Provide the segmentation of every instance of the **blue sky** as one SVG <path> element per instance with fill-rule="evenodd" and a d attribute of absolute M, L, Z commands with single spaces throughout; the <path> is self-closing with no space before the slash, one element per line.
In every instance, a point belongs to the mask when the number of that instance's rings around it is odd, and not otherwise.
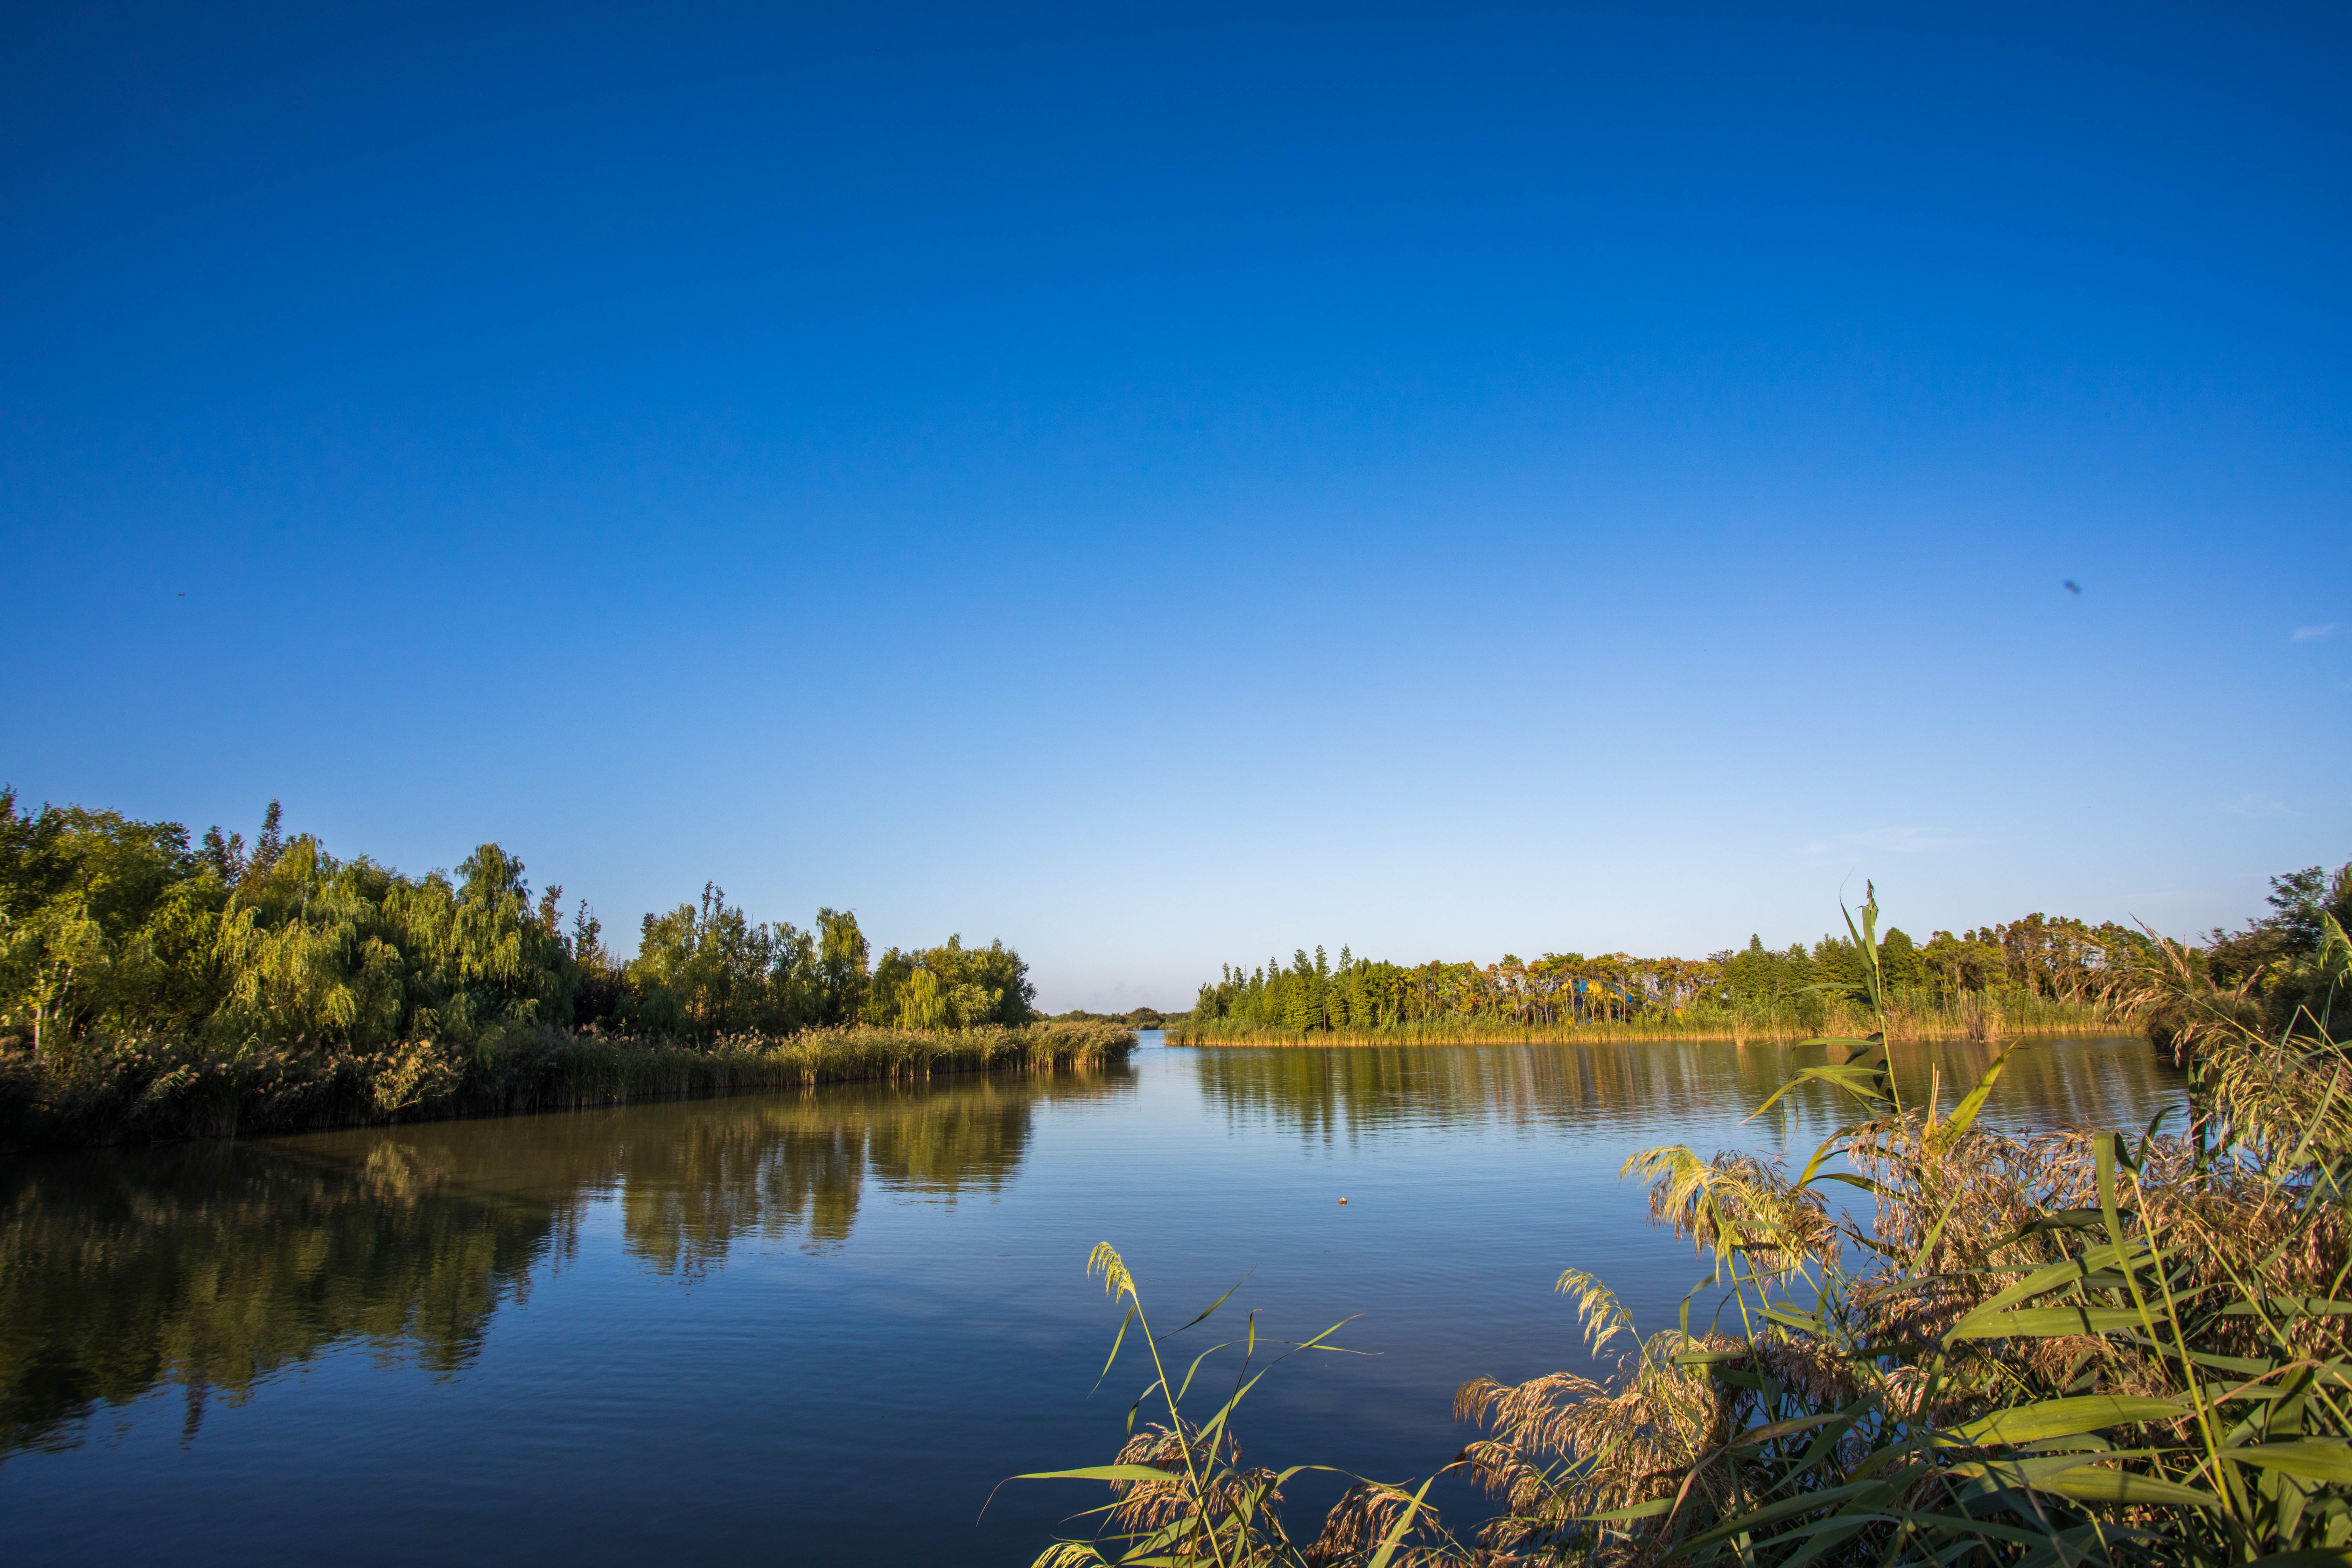
<path fill-rule="evenodd" d="M 880 943 L 1004 936 L 1030 958 L 1048 1005 L 1182 1005 L 1203 972 L 1318 942 L 1403 960 L 1810 939 L 1867 879 L 1914 931 L 2051 910 L 2188 931 L 2255 911 L 2270 872 L 2350 858 L 2352 22 L 2334 6 L 1989 6 L 1924 21 L 1876 8 L 352 6 L 11 7 L 0 27 L 0 540 L 13 592 L 4 773 L 26 795 L 250 829 L 269 796 L 336 848 L 423 870 L 495 837 L 624 931 L 713 879 L 765 917 L 849 905 Z"/>

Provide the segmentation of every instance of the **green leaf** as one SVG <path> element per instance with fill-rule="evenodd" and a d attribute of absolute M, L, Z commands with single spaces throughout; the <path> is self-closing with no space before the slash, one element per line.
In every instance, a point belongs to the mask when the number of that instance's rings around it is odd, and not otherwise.
<path fill-rule="evenodd" d="M 1886 1104 L 1889 1097 L 1876 1086 L 1885 1081 L 1885 1073 L 1880 1068 L 1851 1064 L 1802 1068 L 1746 1121 L 1754 1121 L 1805 1081 L 1829 1082 L 1870 1106 Z"/>
<path fill-rule="evenodd" d="M 1574 1517 L 1574 1522 L 1618 1522 L 1656 1516 L 1667 1512 L 1674 1506 L 1675 1499 L 1659 1499 L 1628 1508 L 1596 1514 Z"/>
<path fill-rule="evenodd" d="M 2230 1356 L 2190 1351 L 2186 1358 L 2196 1365 L 2227 1373 L 2244 1378 L 2261 1378 L 2278 1371 L 2278 1363 L 2273 1360 Z M 2125 1336 L 2126 1342 L 2162 1356 L 2179 1359 L 2181 1353 L 2178 1348 L 2137 1331 Z M 2254 1393 L 2250 1388 L 2232 1392 L 2251 1397 Z M 2345 1381 L 2338 1377 L 2330 1380 L 2341 1383 Z"/>
<path fill-rule="evenodd" d="M 1408 1504 L 1390 1528 L 1370 1562 L 1367 1568 L 1386 1568 L 1399 1544 L 1411 1527 L 1414 1519 L 1423 1507 L 1426 1493 L 1436 1478 L 1433 1476 L 1423 1481 Z"/>
<path fill-rule="evenodd" d="M 1786 1500 L 1740 1514 L 1726 1514 L 1720 1523 L 1686 1542 L 1675 1555 L 1691 1555 L 1705 1546 L 1742 1533 L 1752 1533 L 1781 1520 L 1864 1499 L 1885 1502 L 1899 1499 L 1899 1489 L 1878 1479 L 1849 1483 Z"/>
<path fill-rule="evenodd" d="M 1973 1122 L 2015 1050 L 2019 1048 L 2021 1040 L 2001 1050 L 1986 1069 L 1976 1085 L 1963 1100 L 1948 1121 L 1948 1135 L 1955 1136 L 1965 1131 Z"/>
<path fill-rule="evenodd" d="M 2045 1531 L 1998 1524 L 1984 1519 L 1905 1508 L 1900 1521 L 1910 1530 L 1923 1534 L 1932 1527 L 1950 1532 L 1951 1538 L 1972 1537 L 1980 1540 L 2006 1541 L 2023 1546 L 2043 1546 L 2054 1539 Z M 2109 1538 L 2114 1541 L 2127 1540 L 2136 1532 L 2114 1530 Z M 2093 1560 L 2087 1554 L 2082 1553 L 2063 1560 L 2070 1565 Z M 1951 1549 L 1948 1549 L 1944 1561 L 1954 1561 Z"/>
<path fill-rule="evenodd" d="M 2054 1399 L 2005 1410 L 1954 1429 L 1953 1437 L 1973 1447 L 2029 1443 L 2086 1433 L 2131 1423 L 2176 1419 L 2188 1412 L 2179 1401 L 2142 1397 L 2101 1394 Z"/>
<path fill-rule="evenodd" d="M 1849 1413 L 1841 1411 L 1780 1421 L 1750 1428 L 1733 1439 L 1727 1447 L 1735 1450 L 1761 1446 L 1782 1437 L 1808 1431 L 1832 1423 L 1843 1422 L 1850 1425 L 1853 1417 Z"/>
<path fill-rule="evenodd" d="M 1049 1472 L 1026 1473 L 1011 1478 L 1016 1479 L 1073 1479 L 1107 1481 L 1164 1480 L 1173 1479 L 1177 1473 L 1140 1464 L 1113 1464 Z"/>
<path fill-rule="evenodd" d="M 1809 1185 L 1828 1158 L 1843 1148 L 1843 1135 L 1833 1134 L 1820 1143 L 1807 1163 L 1795 1185 L 1800 1188 Z"/>
<path fill-rule="evenodd" d="M 2147 1457 L 2155 1451 L 2141 1449 L 2118 1453 L 2109 1450 L 2043 1456 L 2022 1459 L 2008 1458 L 1966 1462 L 1952 1466 L 1947 1473 L 1954 1479 L 2001 1489 L 2040 1486 L 2057 1475 L 2104 1460 L 2110 1461 L 2121 1458 Z"/>
<path fill-rule="evenodd" d="M 2275 1470 L 2297 1477 L 2331 1483 L 2352 1484 L 2352 1449 L 2341 1444 L 2310 1440 L 2297 1440 L 2221 1449 L 2221 1457 L 2231 1461 Z"/>
<path fill-rule="evenodd" d="M 1213 1314 L 1238 1289 L 1238 1283 L 1220 1296 L 1192 1320 L 1175 1331 L 1181 1333 L 1204 1321 Z"/>
<path fill-rule="evenodd" d="M 2240 1301 L 2221 1309 L 2221 1315 L 2238 1317 L 2277 1315 L 2291 1317 L 2341 1316 L 2352 1315 L 2352 1300 L 2315 1297 L 2274 1296 L 2263 1299 L 2262 1302 Z"/>
<path fill-rule="evenodd" d="M 2101 1334 L 2141 1328 L 2143 1316 L 2135 1309 L 2087 1308 L 2045 1308 L 2017 1310 L 1984 1317 L 1973 1313 L 1946 1333 L 1946 1340 L 1990 1339 L 2009 1337 L 2058 1337 Z"/>
<path fill-rule="evenodd" d="M 2093 1467 L 2069 1469 L 2046 1480 L 2033 1483 L 2037 1489 L 2051 1491 L 2077 1500 L 2147 1506 L 2219 1509 L 2221 1501 L 2211 1493 L 2158 1478 Z"/>
<path fill-rule="evenodd" d="M 1117 1334 L 1110 1353 L 1097 1380 L 1097 1385 L 1116 1363 L 1127 1331 L 1140 1314 L 1139 1304 L 1130 1300 Z M 1104 1250 L 1108 1250 L 1108 1244 L 1104 1244 Z"/>
<path fill-rule="evenodd" d="M 1806 1524 L 1774 1537 L 1775 1542 L 1803 1541 L 1807 1542 L 1801 1550 L 1780 1559 L 1777 1568 L 1801 1568 L 1845 1543 L 1851 1537 L 1876 1524 L 1902 1522 L 1893 1515 L 1882 1512 L 1843 1512 L 1828 1520 Z"/>
<path fill-rule="evenodd" d="M 2158 1258 L 2160 1255 L 2136 1245 L 2125 1248 L 2110 1244 L 2093 1247 L 2079 1258 L 2061 1260 L 2041 1268 L 1976 1308 L 1944 1335 L 1946 1340 L 1982 1336 L 1964 1332 L 1973 1322 L 1997 1315 L 2011 1306 L 2081 1280 L 2091 1274 L 2110 1267 L 2137 1268 Z"/>

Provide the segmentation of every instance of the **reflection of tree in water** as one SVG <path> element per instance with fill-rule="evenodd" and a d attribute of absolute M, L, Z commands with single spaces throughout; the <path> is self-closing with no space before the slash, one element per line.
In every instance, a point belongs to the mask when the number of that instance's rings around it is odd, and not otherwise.
<path fill-rule="evenodd" d="M 387 1141 L 352 1163 L 262 1144 L 204 1143 L 152 1151 L 39 1156 L 0 1163 L 0 1452 L 64 1441 L 94 1404 L 127 1402 L 167 1382 L 186 1387 L 191 1436 L 212 1392 L 239 1403 L 261 1379 L 336 1341 L 364 1340 L 404 1350 L 431 1370 L 455 1370 L 472 1357 L 501 1298 L 520 1286 L 531 1261 L 569 1240 L 569 1217 L 546 1202 L 515 1202 L 469 1190 L 434 1152 Z"/>
<path fill-rule="evenodd" d="M 1314 1139 L 1348 1139 L 1404 1125 L 1499 1124 L 1519 1128 L 1623 1129 L 1675 1140 L 1693 1121 L 1744 1118 L 1783 1084 L 1795 1067 L 1824 1061 L 1822 1048 L 1728 1042 L 1672 1041 L 1547 1045 L 1201 1048 L 1196 1067 L 1206 1097 L 1237 1118 L 1262 1120 Z M 2013 1057 L 1988 1111 L 1999 1121 L 2028 1119 L 2040 1125 L 2103 1125 L 2118 1119 L 2138 1126 L 2154 1107 L 2180 1100 L 2178 1078 L 2143 1040 L 2067 1037 L 2030 1043 Z M 1894 1064 L 1906 1094 L 1925 1094 L 1933 1073 L 1940 1076 L 1948 1105 L 1982 1072 L 1995 1048 L 1959 1041 L 1896 1046 Z M 1824 1132 L 1849 1110 L 1827 1088 L 1809 1089 L 1791 1098 L 1792 1132 Z"/>
<path fill-rule="evenodd" d="M 1019 1167 L 1036 1100 L 1115 1092 L 1132 1084 L 1132 1068 L 1118 1064 L 1082 1071 L 944 1079 L 903 1086 L 841 1086 L 781 1095 L 632 1106 L 597 1112 L 363 1131 L 250 1143 L 217 1142 L 0 1160 L 0 1452 L 72 1445 L 89 1412 L 175 1384 L 185 1389 L 191 1437 L 209 1396 L 240 1402 L 273 1373 L 352 1341 L 370 1342 L 437 1373 L 457 1372 L 473 1360 L 501 1302 L 525 1296 L 534 1264 L 572 1253 L 586 1204 L 619 1186 L 628 1250 L 660 1269 L 695 1273 L 718 1264 L 737 1239 L 798 1233 L 812 1243 L 846 1239 L 867 1173 L 889 1186 L 946 1194 L 998 1189 Z"/>
<path fill-rule="evenodd" d="M 848 1238 L 867 1175 L 892 1188 L 945 1194 L 998 1190 L 1015 1173 L 1026 1151 L 1033 1107 L 1040 1100 L 1095 1095 L 1132 1083 L 1131 1068 L 1117 1064 L 1046 1075 L 981 1075 L 900 1085 L 850 1086 L 752 1101 L 707 1101 L 667 1108 L 677 1113 L 656 1139 L 632 1128 L 623 1204 L 628 1250 L 663 1272 L 699 1272 L 723 1260 L 730 1247 L 749 1237 L 774 1240 L 798 1234 L 807 1245 L 835 1245 Z"/>
<path fill-rule="evenodd" d="M 775 1108 L 765 1102 L 758 1109 L 726 1107 L 674 1130 L 656 1142 L 633 1135 L 622 1203 L 627 1251 L 665 1272 L 698 1272 L 723 1259 L 730 1246 L 750 1235 L 773 1237 L 802 1229 L 811 1241 L 838 1242 L 851 1232 L 865 1167 L 866 1128 L 853 1121 L 806 1117 L 796 1104 Z"/>
<path fill-rule="evenodd" d="M 1349 1138 L 1402 1124 L 1500 1123 L 1530 1128 L 1615 1116 L 1692 1115 L 1730 1107 L 1733 1087 L 1706 1070 L 1698 1047 L 1680 1041 L 1638 1045 L 1374 1047 L 1202 1049 L 1200 1074 L 1208 1097 L 1235 1115 L 1266 1119 L 1314 1138 Z"/>

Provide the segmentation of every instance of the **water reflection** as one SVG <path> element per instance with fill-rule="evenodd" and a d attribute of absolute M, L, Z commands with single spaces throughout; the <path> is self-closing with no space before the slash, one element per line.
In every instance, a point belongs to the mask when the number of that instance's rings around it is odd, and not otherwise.
<path fill-rule="evenodd" d="M 1132 1086 L 1132 1068 L 1122 1065 L 1056 1075 L 966 1079 L 908 1086 L 855 1086 L 791 1098 L 694 1102 L 665 1109 L 674 1113 L 649 1138 L 641 1112 L 628 1120 L 621 1205 L 628 1253 L 666 1272 L 697 1273 L 723 1260 L 730 1247 L 749 1237 L 773 1241 L 796 1235 L 805 1246 L 836 1246 L 848 1240 L 868 1178 L 884 1189 L 944 1195 L 996 1192 L 1016 1173 L 1027 1150 L 1033 1108 L 1042 1100 L 1097 1095 Z M 613 1128 L 593 1125 L 580 1130 L 584 1142 L 612 1142 Z"/>
<path fill-rule="evenodd" d="M 240 1403 L 273 1374 L 344 1342 L 360 1342 L 446 1374 L 471 1361 L 500 1304 L 527 1293 L 534 1272 L 572 1257 L 589 1204 L 617 1193 L 626 1252 L 652 1269 L 691 1276 L 716 1267 L 744 1239 L 797 1237 L 804 1247 L 835 1247 L 848 1239 L 866 1185 L 949 1197 L 998 1190 L 1019 1170 L 1039 1102 L 1131 1091 L 1133 1069 L 1119 1064 L 1075 1073 L 966 1078 L 625 1108 L 610 1111 L 0 1161 L 0 1452 L 72 1447 L 90 1413 L 174 1384 L 185 1391 L 184 1436 L 194 1437 L 209 1399 Z"/>
<path fill-rule="evenodd" d="M 454 1184 L 433 1152 L 388 1142 L 355 1163 L 249 1145 L 192 1145 L 157 1152 L 20 1159 L 0 1167 L 0 1440 L 8 1450 L 58 1442 L 97 1402 L 125 1403 L 168 1381 L 188 1389 L 187 1434 L 193 1436 L 212 1392 L 238 1401 L 262 1378 L 337 1340 L 404 1343 L 429 1368 L 452 1369 L 470 1357 L 500 1299 L 518 1287 L 533 1259 L 566 1244 L 566 1215 L 550 1206 L 483 1199 Z"/>
<path fill-rule="evenodd" d="M 1211 1047 L 1196 1051 L 1203 1093 L 1237 1120 L 1262 1121 L 1310 1138 L 1344 1141 L 1431 1126 L 1503 1125 L 1525 1130 L 1610 1132 L 1740 1121 L 1786 1082 L 1794 1068 L 1829 1060 L 1825 1048 L 1685 1041 L 1483 1047 Z M 2179 1074 L 2143 1039 L 2052 1037 L 2027 1040 L 2012 1058 L 1984 1112 L 1989 1124 L 2010 1128 L 2141 1124 L 2150 1106 L 2179 1101 Z M 1940 1081 L 1947 1106 L 1976 1081 L 1995 1054 L 1995 1047 L 1948 1041 L 1896 1046 L 1892 1061 L 1904 1093 L 1916 1098 Z M 1809 1086 L 1775 1110 L 1767 1132 L 1818 1135 L 1850 1117 L 1853 1102 L 1827 1087 Z"/>

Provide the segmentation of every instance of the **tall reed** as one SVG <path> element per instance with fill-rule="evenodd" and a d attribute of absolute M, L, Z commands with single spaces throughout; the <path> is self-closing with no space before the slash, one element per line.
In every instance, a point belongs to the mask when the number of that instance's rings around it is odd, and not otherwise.
<path fill-rule="evenodd" d="M 1094 1024 L 1045 1023 L 927 1032 L 866 1026 L 815 1030 L 786 1037 L 732 1036 L 707 1045 L 549 1030 L 513 1033 L 478 1049 L 425 1040 L 373 1051 L 272 1047 L 223 1052 L 188 1042 L 88 1039 L 41 1054 L 0 1056 L 0 1150 L 289 1131 L 327 1127 L 575 1108 L 652 1097 L 1001 1069 L 1045 1070 L 1122 1058 L 1137 1042 L 1133 1030 Z"/>

